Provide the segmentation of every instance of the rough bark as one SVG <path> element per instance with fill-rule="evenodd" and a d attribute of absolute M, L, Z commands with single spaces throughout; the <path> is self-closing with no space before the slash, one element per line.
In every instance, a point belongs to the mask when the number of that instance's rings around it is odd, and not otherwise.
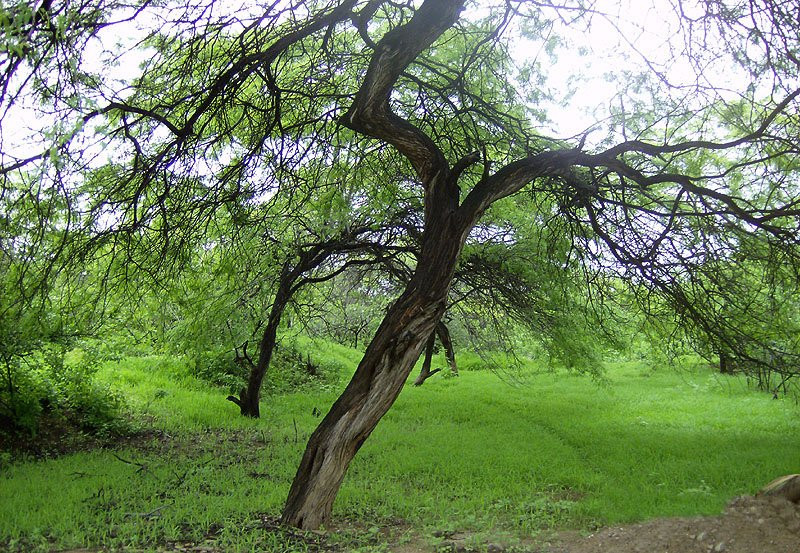
<path fill-rule="evenodd" d="M 466 236 L 466 230 L 456 217 L 450 216 L 437 220 L 428 233 L 416 272 L 403 294 L 390 308 L 347 387 L 311 436 L 291 488 L 282 516 L 284 524 L 306 529 L 316 529 L 329 518 L 334 500 L 349 464 L 361 446 L 396 399 L 445 310 L 448 291 L 456 263 Z"/>
<path fill-rule="evenodd" d="M 311 436 L 290 490 L 282 515 L 282 523 L 305 529 L 316 529 L 329 518 L 335 498 L 350 462 L 382 417 L 394 402 L 445 310 L 448 292 L 457 261 L 469 230 L 474 222 L 477 210 L 466 217 L 459 212 L 459 192 L 457 180 L 444 156 L 429 137 L 390 110 L 390 96 L 395 82 L 405 68 L 446 29 L 455 22 L 463 6 L 463 0 L 426 0 L 409 22 L 388 32 L 375 47 L 375 53 L 353 104 L 342 119 L 343 124 L 358 132 L 384 141 L 396 147 L 413 165 L 424 188 L 425 224 L 416 270 L 400 298 L 391 306 L 347 387 Z"/>
<path fill-rule="evenodd" d="M 386 318 L 349 385 L 311 436 L 290 491 L 282 516 L 282 523 L 306 529 L 316 529 L 329 518 L 334 500 L 351 460 L 397 397 L 435 324 L 435 320 L 443 310 L 443 302 L 429 304 L 414 292 L 401 298 Z"/>

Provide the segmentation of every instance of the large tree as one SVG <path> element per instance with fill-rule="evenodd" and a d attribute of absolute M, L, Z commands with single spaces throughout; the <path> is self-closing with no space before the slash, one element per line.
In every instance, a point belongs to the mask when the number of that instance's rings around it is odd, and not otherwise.
<path fill-rule="evenodd" d="M 399 115 L 392 101 L 393 92 L 411 64 L 457 22 L 463 1 L 424 1 L 407 21 L 384 34 L 377 43 L 354 102 L 340 120 L 349 128 L 393 145 L 408 158 L 425 195 L 425 222 L 420 259 L 410 284 L 392 306 L 366 352 L 352 380 L 311 437 L 289 495 L 283 515 L 284 523 L 313 528 L 326 520 L 347 465 L 399 393 L 413 365 L 443 313 L 450 284 L 467 235 L 485 210 L 493 203 L 531 184 L 541 194 L 565 195 L 571 204 L 565 206 L 565 216 L 580 217 L 621 265 L 650 276 L 661 243 L 668 240 L 679 256 L 692 244 L 681 244 L 681 231 L 694 232 L 693 220 L 722 220 L 719 224 L 736 226 L 739 232 L 765 232 L 765 239 L 794 241 L 797 211 L 793 201 L 777 205 L 755 203 L 712 184 L 716 175 L 693 171 L 685 159 L 698 150 L 758 150 L 766 142 L 786 156 L 798 151 L 791 134 L 784 134 L 786 122 L 775 128 L 772 123 L 786 112 L 796 119 L 796 98 L 800 91 L 792 90 L 762 114 L 755 127 L 728 141 L 675 139 L 671 144 L 632 139 L 591 153 L 579 146 L 570 148 L 544 147 L 492 171 L 486 170 L 462 198 L 460 185 L 463 171 L 481 158 L 472 154 L 450 163 L 439 144 L 409 118 Z M 764 161 L 747 157 L 729 171 Z"/>
<path fill-rule="evenodd" d="M 565 268 L 578 263 L 588 274 L 609 275 L 665 300 L 706 329 L 715 310 L 693 310 L 687 292 L 698 280 L 692 277 L 730 260 L 740 244 L 760 244 L 740 251 L 770 252 L 770 262 L 796 266 L 800 192 L 798 184 L 798 18 L 787 5 L 766 0 L 685 3 L 656 16 L 673 36 L 649 51 L 636 42 L 638 30 L 589 2 L 506 1 L 469 4 L 464 0 L 279 2 L 263 9 L 218 15 L 208 4 L 143 5 L 142 24 L 158 27 L 139 42 L 154 55 L 128 89 L 115 89 L 75 62 L 67 65 L 71 88 L 45 86 L 59 77 L 30 62 L 31 81 L 23 80 L 19 62 L 5 64 L 23 89 L 27 84 L 54 113 L 66 114 L 39 154 L 2 153 L 2 175 L 36 164 L 42 175 L 87 201 L 87 215 L 80 219 L 88 244 L 124 250 L 133 263 L 156 245 L 163 259 L 177 259 L 220 209 L 245 225 L 248 210 L 279 194 L 291 197 L 315 184 L 308 170 L 328 181 L 342 168 L 340 152 L 350 151 L 352 168 L 395 164 L 405 178 L 394 182 L 363 179 L 362 197 L 379 198 L 397 187 L 413 187 L 423 205 L 418 257 L 408 284 L 388 310 L 348 386 L 311 436 L 282 514 L 285 524 L 314 529 L 327 519 L 350 461 L 393 403 L 443 315 L 465 243 L 482 238 L 472 230 L 492 205 L 525 189 L 531 198 L 531 222 L 563 230 L 569 253 Z M 593 24 L 612 36 L 640 66 L 609 77 L 619 89 L 607 121 L 573 140 L 548 139 L 541 112 L 554 71 L 536 56 L 516 68 L 511 52 L 515 38 L 544 53 L 580 38 L 576 25 L 590 38 Z M 14 31 L 62 43 L 46 24 L 49 3 Z M 117 148 L 100 169 L 86 160 L 97 153 L 88 142 L 96 137 Z M 669 66 L 679 65 L 694 78 L 677 80 Z M 84 177 L 63 178 L 65 168 L 86 170 Z M 19 45 L 12 55 L 23 60 L 30 51 Z M 82 130 L 97 120 L 104 124 L 93 132 Z M 713 73 L 723 65 L 729 71 L 717 80 Z"/>

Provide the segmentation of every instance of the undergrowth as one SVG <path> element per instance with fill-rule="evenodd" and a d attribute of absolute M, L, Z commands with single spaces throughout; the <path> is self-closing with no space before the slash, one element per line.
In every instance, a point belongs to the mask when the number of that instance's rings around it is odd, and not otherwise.
<path fill-rule="evenodd" d="M 452 531 L 516 540 L 556 528 L 587 528 L 660 516 L 716 513 L 735 495 L 751 493 L 775 476 L 798 471 L 800 447 L 794 439 L 800 429 L 796 405 L 753 391 L 739 378 L 723 377 L 702 366 L 689 366 L 681 371 L 648 369 L 636 362 L 610 365 L 603 380 L 547 371 L 534 363 L 505 381 L 475 366 L 457 378 L 434 377 L 419 388 L 409 385 L 353 461 L 335 505 L 333 539 L 356 540 L 367 549 L 386 548 L 376 536 L 386 528 L 406 529 L 433 542 Z M 85 451 L 48 460 L 6 463 L 0 476 L 0 547 L 12 551 L 47 551 L 70 547 L 97 547 L 148 551 L 171 544 L 205 544 L 219 551 L 301 551 L 316 545 L 279 532 L 268 523 L 278 516 L 307 439 L 340 391 L 361 354 L 329 343 L 305 340 L 297 346 L 314 362 L 323 359 L 328 375 L 317 388 L 309 384 L 296 392 L 266 388 L 260 420 L 244 419 L 225 397 L 227 391 L 198 378 L 187 360 L 157 357 L 123 359 L 100 366 L 98 378 L 125 396 L 144 433 L 114 449 Z M 359 530 L 350 537 L 340 529 L 353 526 Z"/>
<path fill-rule="evenodd" d="M 68 349 L 58 344 L 45 344 L 39 349 L 8 361 L 0 390 L 0 450 L 47 456 L 48 450 L 61 451 L 63 444 L 52 443 L 61 437 L 63 442 L 71 440 L 81 443 L 81 437 L 106 438 L 111 439 L 129 431 L 125 411 L 126 404 L 122 394 L 95 377 L 103 358 L 89 347 Z"/>

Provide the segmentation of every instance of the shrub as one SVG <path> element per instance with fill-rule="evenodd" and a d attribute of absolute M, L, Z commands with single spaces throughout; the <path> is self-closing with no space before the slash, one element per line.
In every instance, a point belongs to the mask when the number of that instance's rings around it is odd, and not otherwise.
<path fill-rule="evenodd" d="M 98 367 L 98 359 L 89 351 L 78 349 L 67 351 L 60 345 L 47 344 L 23 357 L 17 357 L 6 361 L 2 387 L 0 391 L 0 431 L 9 434 L 25 434 L 35 436 L 44 417 L 56 417 L 79 430 L 95 434 L 116 433 L 123 431 L 124 423 L 121 416 L 124 403 L 120 395 L 93 380 Z"/>
<path fill-rule="evenodd" d="M 193 376 L 213 385 L 222 387 L 227 389 L 229 393 L 238 393 L 248 376 L 248 369 L 243 363 L 237 362 L 234 352 L 227 350 L 201 352 L 195 355 L 193 366 Z"/>

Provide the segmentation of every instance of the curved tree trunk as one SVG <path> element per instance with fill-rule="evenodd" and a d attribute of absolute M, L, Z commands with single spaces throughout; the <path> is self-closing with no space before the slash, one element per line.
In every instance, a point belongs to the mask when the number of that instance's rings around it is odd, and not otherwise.
<path fill-rule="evenodd" d="M 455 266 L 469 230 L 492 198 L 477 185 L 470 194 L 478 197 L 467 206 L 459 206 L 458 175 L 469 165 L 478 161 L 479 155 L 468 155 L 451 168 L 443 153 L 427 135 L 391 111 L 390 98 L 395 81 L 419 53 L 429 46 L 458 19 L 465 0 L 426 0 L 408 22 L 387 32 L 376 45 L 374 54 L 351 107 L 340 119 L 343 124 L 355 131 L 384 141 L 396 147 L 413 165 L 424 189 L 424 228 L 415 273 L 402 295 L 390 308 L 347 387 L 311 436 L 290 490 L 282 515 L 282 523 L 305 529 L 316 529 L 329 518 L 335 498 L 350 462 L 380 420 L 394 402 L 444 312 Z"/>
<path fill-rule="evenodd" d="M 282 516 L 282 523 L 305 529 L 316 529 L 328 519 L 335 498 L 350 462 L 382 417 L 395 401 L 444 309 L 444 300 L 430 302 L 416 291 L 404 294 L 388 313 L 349 384 L 310 438 L 290 491 Z"/>
<path fill-rule="evenodd" d="M 399 299 L 391 306 L 349 384 L 311 436 L 290 490 L 282 515 L 282 523 L 305 529 L 316 529 L 329 518 L 334 500 L 349 464 L 361 446 L 396 399 L 445 310 L 448 291 L 457 259 L 467 233 L 449 217 L 442 217 L 429 234 L 435 239 L 425 241 L 416 273 Z"/>

